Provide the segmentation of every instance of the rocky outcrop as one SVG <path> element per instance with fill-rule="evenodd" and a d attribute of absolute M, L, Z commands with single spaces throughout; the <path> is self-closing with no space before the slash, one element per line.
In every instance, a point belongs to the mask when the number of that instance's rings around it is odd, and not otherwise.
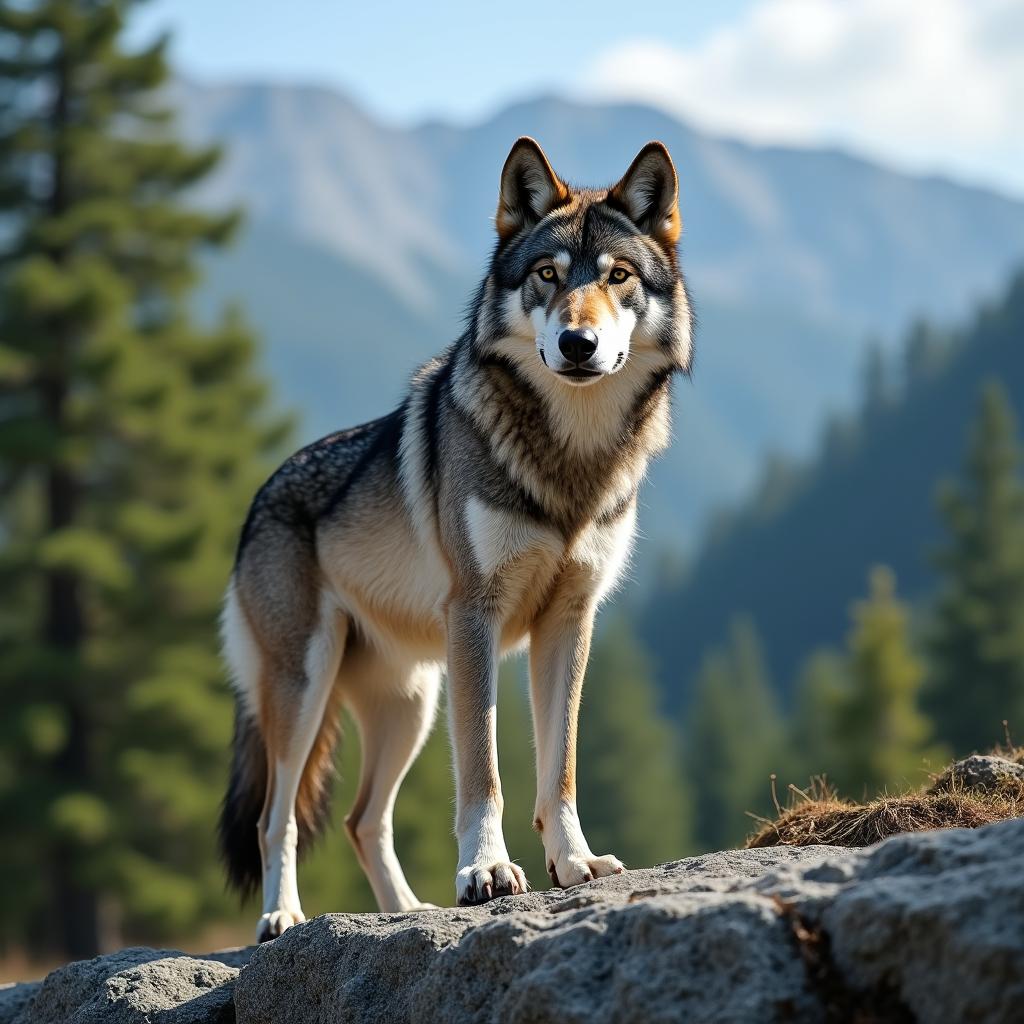
<path fill-rule="evenodd" d="M 991 793 L 1015 784 L 1019 787 L 1024 781 L 1024 764 L 1000 756 L 975 754 L 954 763 L 938 777 L 930 788 L 929 792 L 947 792 L 959 789 L 974 792 Z"/>
<path fill-rule="evenodd" d="M 73 963 L 51 973 L 42 983 L 0 990 L 0 1024 L 71 1024 L 107 1024 L 142 1024 L 228 1024 L 235 1021 L 233 987 L 241 966 L 248 961 L 252 950 L 241 950 L 196 957 L 175 951 L 129 948 L 110 955 Z"/>
<path fill-rule="evenodd" d="M 488 1022 L 572 1024 L 576 1022 L 830 1022 L 834 1021 L 1011 1022 L 1024 1018 L 1024 819 L 971 829 L 901 835 L 867 850 L 780 847 L 714 854 L 632 872 L 565 891 L 536 892 L 474 908 L 444 909 L 412 915 L 324 915 L 253 951 L 203 958 L 149 950 L 131 950 L 58 969 L 25 1000 L 22 987 L 0 993 L 1 1024 L 237 1021 L 241 1024 L 336 1022 Z"/>

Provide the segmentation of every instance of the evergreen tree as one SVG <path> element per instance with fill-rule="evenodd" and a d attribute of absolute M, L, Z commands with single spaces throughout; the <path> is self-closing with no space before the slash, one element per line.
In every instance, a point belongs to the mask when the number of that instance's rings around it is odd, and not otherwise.
<path fill-rule="evenodd" d="M 919 707 L 925 668 L 911 645 L 908 610 L 895 596 L 895 579 L 890 569 L 878 567 L 871 571 L 869 597 L 853 605 L 846 653 L 819 651 L 808 660 L 801 674 L 791 729 L 791 745 L 802 781 L 822 774 L 845 796 L 858 798 L 920 782 L 921 772 L 929 761 L 941 759 L 942 751 L 926 745 L 933 728 Z"/>
<path fill-rule="evenodd" d="M 1003 388 L 995 381 L 983 389 L 978 417 L 972 428 L 962 483 L 946 485 L 940 494 L 940 507 L 948 533 L 948 541 L 937 559 L 943 577 L 931 634 L 932 677 L 928 705 L 937 723 L 941 739 L 949 741 L 958 754 L 987 747 L 1001 738 L 1001 720 L 1024 726 L 1024 490 L 1020 478 L 1020 454 L 1014 417 Z"/>
<path fill-rule="evenodd" d="M 828 464 L 835 464 L 845 461 L 855 454 L 861 434 L 860 424 L 849 416 L 834 413 L 829 416 L 823 428 L 820 446 L 820 462 Z"/>
<path fill-rule="evenodd" d="M 908 388 L 914 385 L 937 377 L 950 360 L 954 344 L 953 339 L 948 332 L 941 331 L 926 321 L 918 320 L 910 327 L 904 346 L 904 382 Z"/>
<path fill-rule="evenodd" d="M 873 338 L 868 345 L 863 372 L 863 418 L 866 419 L 882 412 L 890 406 L 893 398 L 890 371 L 880 342 Z"/>
<path fill-rule="evenodd" d="M 749 814 L 766 815 L 772 812 L 770 774 L 788 774 L 788 756 L 784 748 L 784 731 L 754 625 L 748 618 L 734 620 L 728 645 L 705 656 L 686 721 L 684 763 L 695 794 L 695 824 L 698 843 L 705 849 L 719 849 L 739 843 L 750 830 Z"/>
<path fill-rule="evenodd" d="M 855 604 L 851 612 L 853 623 L 848 641 L 847 686 L 831 704 L 834 717 L 830 732 L 838 746 L 839 762 L 831 771 L 831 777 L 841 791 L 851 796 L 872 795 L 883 790 L 919 783 L 927 760 L 932 754 L 925 745 L 932 728 L 918 707 L 925 668 L 910 645 L 909 616 L 906 607 L 896 598 L 894 574 L 883 566 L 871 571 L 869 597 Z"/>
<path fill-rule="evenodd" d="M 2 934 L 70 958 L 90 955 L 125 932 L 154 937 L 191 926 L 224 906 L 210 831 L 222 785 L 232 706 L 219 670 L 214 623 L 242 514 L 288 426 L 266 415 L 264 385 L 252 374 L 253 342 L 237 316 L 202 331 L 190 324 L 185 303 L 199 249 L 225 242 L 237 218 L 198 213 L 181 205 L 178 196 L 212 169 L 218 154 L 181 148 L 154 93 L 167 78 L 164 41 L 127 53 L 118 41 L 128 4 L 105 0 L 38 0 L 0 6 L 0 583 L 10 604 L 1 621 L 0 818 L 10 825 L 0 856 Z"/>
<path fill-rule="evenodd" d="M 671 723 L 659 715 L 652 666 L 623 618 L 617 618 L 604 627 L 593 645 L 584 690 L 580 724 L 578 798 L 581 820 L 594 853 L 615 853 L 629 866 L 647 866 L 682 856 L 692 848 L 692 797 L 687 779 L 679 769 L 678 737 Z"/>
<path fill-rule="evenodd" d="M 803 667 L 797 684 L 792 719 L 790 727 L 791 739 L 790 747 L 794 763 L 792 767 L 800 785 L 814 776 L 824 776 L 831 780 L 844 774 L 844 742 L 837 730 L 838 710 L 849 688 L 848 668 L 845 659 L 839 652 L 822 650 L 812 654 Z"/>

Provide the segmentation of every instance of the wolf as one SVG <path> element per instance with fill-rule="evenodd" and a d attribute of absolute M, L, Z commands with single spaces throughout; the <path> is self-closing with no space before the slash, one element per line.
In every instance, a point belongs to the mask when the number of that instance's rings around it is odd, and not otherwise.
<path fill-rule="evenodd" d="M 650 461 L 669 442 L 672 378 L 690 372 L 693 351 L 691 307 L 677 252 L 681 228 L 676 170 L 664 144 L 647 143 L 614 187 L 574 188 L 556 174 L 536 140 L 517 140 L 501 170 L 494 251 L 457 341 L 416 373 L 400 406 L 381 419 L 327 436 L 291 456 L 258 491 L 244 523 L 222 615 L 223 646 L 237 698 L 231 776 L 219 827 L 229 881 L 246 893 L 262 885 L 264 903 L 256 938 L 270 940 L 304 919 L 297 886 L 297 856 L 325 825 L 341 707 L 349 710 L 361 737 L 361 779 L 345 829 L 382 912 L 423 908 L 404 876 L 393 845 L 393 810 L 399 786 L 432 727 L 444 670 L 456 789 L 457 903 L 464 906 L 528 890 L 527 878 L 505 848 L 496 744 L 496 683 L 501 655 L 528 646 L 537 784 L 534 818 L 552 884 L 567 887 L 624 870 L 619 858 L 591 852 L 575 804 L 577 718 L 596 609 L 618 581 L 631 551 L 639 487 Z"/>

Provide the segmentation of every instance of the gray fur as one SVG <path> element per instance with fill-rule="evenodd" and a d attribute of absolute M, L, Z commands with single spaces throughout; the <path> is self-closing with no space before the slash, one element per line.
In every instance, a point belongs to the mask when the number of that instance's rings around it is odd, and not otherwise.
<path fill-rule="evenodd" d="M 400 408 L 379 421 L 329 436 L 293 455 L 259 491 L 243 529 L 231 593 L 240 610 L 234 646 L 259 648 L 258 670 L 232 662 L 246 714 L 268 737 L 268 762 L 282 770 L 291 750 L 308 748 L 312 737 L 294 737 L 292 719 L 319 682 L 308 674 L 328 656 L 335 628 L 346 645 L 335 689 L 341 701 L 361 707 L 361 727 L 383 736 L 356 687 L 392 677 L 398 694 L 422 664 L 447 662 L 458 787 L 459 899 L 472 902 L 525 888 L 525 877 L 508 859 L 500 833 L 501 796 L 493 745 L 494 685 L 500 652 L 533 640 L 534 666 L 534 704 L 566 724 L 558 739 L 538 720 L 538 821 L 554 877 L 567 885 L 578 876 L 622 869 L 615 858 L 590 855 L 575 817 L 575 718 L 594 612 L 627 558 L 637 492 L 649 461 L 667 442 L 671 379 L 691 363 L 690 308 L 675 249 L 678 226 L 675 173 L 664 147 L 649 145 L 612 190 L 573 190 L 557 179 L 535 142 L 519 142 L 503 172 L 498 244 L 459 341 L 417 373 Z M 547 359 L 531 325 L 562 331 L 592 325 L 602 344 L 614 346 L 595 370 L 568 372 Z M 381 891 L 408 893 L 385 854 Z M 319 741 L 302 775 L 325 771 Z M 271 903 L 264 919 L 286 909 L 285 922 L 301 919 L 301 910 Z M 412 751 L 430 723 L 404 730 Z M 427 694 L 416 704 L 432 715 L 433 701 Z M 405 768 L 393 766 L 396 788 Z M 364 778 L 362 807 L 370 800 Z"/>

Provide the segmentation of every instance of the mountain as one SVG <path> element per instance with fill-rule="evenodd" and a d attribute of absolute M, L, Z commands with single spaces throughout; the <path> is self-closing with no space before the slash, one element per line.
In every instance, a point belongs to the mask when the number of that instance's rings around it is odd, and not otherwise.
<path fill-rule="evenodd" d="M 1001 300 L 983 307 L 966 328 L 944 341 L 933 341 L 930 357 L 911 361 L 910 381 L 901 400 L 872 396 L 857 419 L 824 435 L 819 456 L 801 469 L 775 474 L 757 498 L 741 508 L 703 549 L 683 580 L 658 585 L 636 620 L 659 666 L 660 681 L 670 704 L 683 704 L 702 652 L 725 639 L 732 617 L 746 613 L 756 622 L 772 672 L 784 692 L 792 684 L 800 661 L 818 646 L 839 644 L 847 630 L 849 603 L 864 591 L 870 566 L 881 563 L 894 568 L 902 594 L 914 600 L 929 596 L 935 581 L 931 557 L 943 534 L 934 498 L 940 481 L 958 476 L 983 383 L 993 378 L 1002 382 L 1018 412 L 1024 414 L 1024 275 L 1019 274 Z M 918 328 L 914 340 L 928 337 Z"/>
<path fill-rule="evenodd" d="M 837 152 L 760 147 L 704 135 L 656 110 L 636 105 L 582 105 L 548 97 L 510 107 L 479 125 L 429 123 L 406 129 L 382 124 L 347 98 L 327 89 L 256 84 L 213 87 L 180 81 L 174 92 L 188 136 L 224 145 L 226 160 L 199 197 L 204 203 L 241 203 L 248 209 L 250 229 L 236 250 L 209 268 L 204 307 L 238 297 L 267 338 L 268 361 L 284 397 L 302 411 L 308 437 L 377 414 L 398 394 L 411 369 L 460 332 L 461 312 L 492 245 L 492 221 L 499 170 L 513 139 L 522 133 L 538 136 L 561 174 L 590 183 L 615 180 L 644 141 L 658 136 L 670 147 L 679 169 L 684 222 L 683 254 L 700 322 L 695 378 L 678 388 L 675 447 L 653 472 L 643 527 L 658 543 L 679 546 L 690 540 L 710 508 L 744 493 L 770 450 L 805 454 L 826 412 L 851 402 L 869 333 L 889 344 L 909 318 L 923 312 L 940 318 L 961 315 L 1024 257 L 1024 204 L 938 179 L 911 178 Z"/>
<path fill-rule="evenodd" d="M 438 320 L 398 300 L 376 273 L 324 246 L 305 240 L 272 223 L 257 220 L 246 227 L 228 257 L 208 260 L 198 301 L 201 313 L 211 318 L 233 298 L 242 301 L 246 315 L 265 338 L 264 365 L 284 400 L 304 415 L 304 434 L 320 436 L 338 427 L 372 419 L 398 402 L 408 372 L 421 360 L 438 351 L 454 337 Z"/>

